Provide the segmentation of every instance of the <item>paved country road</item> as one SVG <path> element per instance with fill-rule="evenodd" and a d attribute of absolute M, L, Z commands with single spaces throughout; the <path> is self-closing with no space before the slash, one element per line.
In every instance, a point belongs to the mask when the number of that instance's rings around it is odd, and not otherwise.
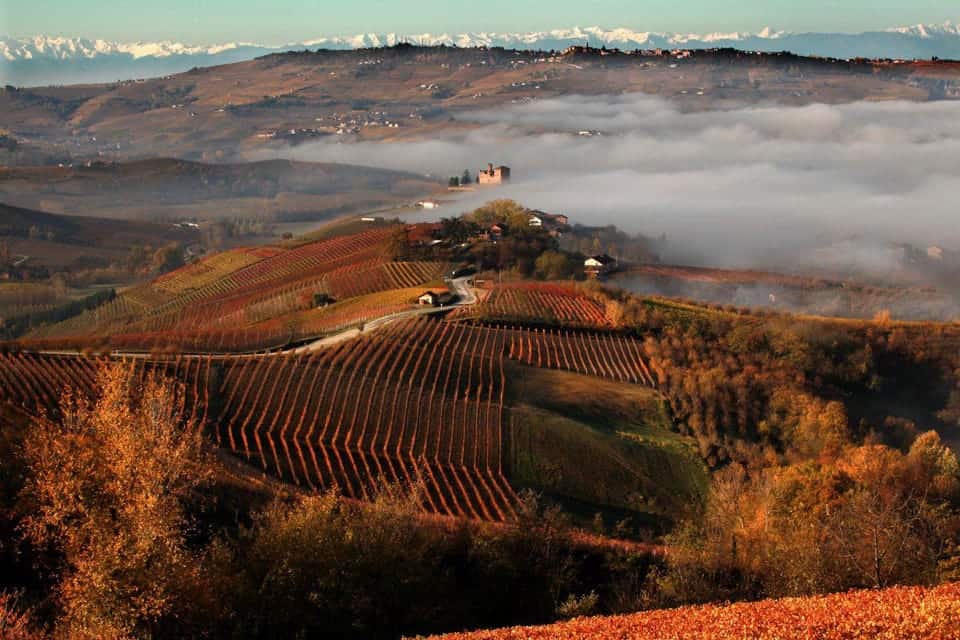
<path fill-rule="evenodd" d="M 450 305 L 437 307 L 428 307 L 399 312 L 377 318 L 366 322 L 360 328 L 352 328 L 336 334 L 319 339 L 301 347 L 290 350 L 293 354 L 320 350 L 366 333 L 372 332 L 396 321 L 413 317 L 443 312 L 459 306 L 471 305 L 477 303 L 477 297 L 470 283 L 471 277 L 462 277 L 447 281 L 457 296 L 456 302 Z"/>
<path fill-rule="evenodd" d="M 457 307 L 475 304 L 478 299 L 471 284 L 471 275 L 447 281 L 457 297 L 455 302 L 447 306 L 418 308 L 386 315 L 367 321 L 359 327 L 354 327 L 313 341 L 298 347 L 246 354 L 230 353 L 218 354 L 206 353 L 179 353 L 179 357 L 206 357 L 210 355 L 225 355 L 229 356 L 252 355 L 260 357 L 290 353 L 297 354 L 318 351 L 366 333 L 372 332 L 397 321 L 419 316 L 445 312 Z M 148 352 L 128 352 L 114 351 L 109 354 L 114 357 L 147 359 L 153 356 Z M 78 355 L 79 351 L 63 350 L 40 350 L 35 352 L 50 355 Z"/>

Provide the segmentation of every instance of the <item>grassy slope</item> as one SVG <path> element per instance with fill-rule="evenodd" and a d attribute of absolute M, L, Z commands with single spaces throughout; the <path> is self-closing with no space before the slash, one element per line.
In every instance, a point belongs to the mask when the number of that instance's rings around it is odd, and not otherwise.
<path fill-rule="evenodd" d="M 707 487 L 707 472 L 696 453 L 693 442 L 674 433 L 656 392 L 645 387 L 602 380 L 569 372 L 538 369 L 510 363 L 507 375 L 510 381 L 512 442 L 511 478 L 514 485 L 534 488 L 559 498 L 575 513 L 588 518 L 599 506 L 611 517 L 632 516 L 635 522 L 656 526 L 697 506 Z"/>

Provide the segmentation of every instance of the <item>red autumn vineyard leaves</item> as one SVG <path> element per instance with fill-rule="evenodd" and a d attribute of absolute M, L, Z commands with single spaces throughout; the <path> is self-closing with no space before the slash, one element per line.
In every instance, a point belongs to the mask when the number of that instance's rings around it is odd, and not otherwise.
<path fill-rule="evenodd" d="M 502 328 L 431 318 L 401 321 L 362 338 L 344 341 L 312 353 L 239 356 L 191 355 L 120 359 L 140 374 L 156 369 L 182 382 L 192 414 L 207 426 L 216 444 L 253 462 L 279 478 L 313 490 L 338 486 L 349 498 L 369 498 L 381 482 L 422 483 L 425 510 L 444 515 L 494 521 L 512 520 L 517 499 L 503 461 L 509 459 L 510 435 L 506 426 L 504 358 L 509 357 L 534 366 L 560 368 L 622 381 L 652 384 L 637 340 L 608 333 Z M 0 399 L 28 411 L 56 410 L 66 384 L 90 394 L 98 370 L 109 358 L 13 352 L 0 353 Z"/>
<path fill-rule="evenodd" d="M 108 304 L 42 331 L 0 355 L 0 400 L 32 413 L 56 412 L 66 387 L 93 394 L 97 373 L 105 364 L 119 359 L 140 375 L 157 370 L 181 382 L 191 413 L 203 424 L 216 444 L 286 481 L 317 491 L 336 486 L 349 498 L 370 498 L 381 483 L 421 484 L 424 510 L 443 515 L 493 521 L 512 520 L 518 499 L 509 481 L 510 435 L 506 418 L 504 359 L 646 385 L 653 384 L 637 340 L 614 333 L 603 303 L 567 284 L 527 283 L 498 287 L 480 308 L 484 324 L 471 324 L 470 313 L 395 322 L 371 334 L 302 353 L 255 353 L 300 343 L 407 310 L 425 283 L 438 279 L 447 268 L 439 262 L 398 262 L 386 259 L 395 228 L 385 227 L 290 248 L 240 249 L 215 255 L 123 293 Z M 488 324 L 492 320 L 521 321 L 541 316 L 565 329 L 500 328 Z M 112 350 L 114 356 L 73 356 L 66 353 L 83 348 Z M 337 302 L 314 309 L 314 294 L 323 293 Z"/>
<path fill-rule="evenodd" d="M 510 357 L 532 366 L 567 370 L 589 375 L 654 386 L 654 380 L 645 362 L 641 345 L 637 340 L 609 333 L 580 332 L 555 329 L 535 329 L 516 332 L 510 343 Z"/>
<path fill-rule="evenodd" d="M 139 374 L 156 368 L 183 382 L 192 414 L 213 427 L 217 444 L 254 462 L 286 480 L 317 490 L 338 486 L 348 497 L 369 498 L 381 482 L 422 483 L 426 510 L 445 515 L 497 521 L 512 519 L 517 498 L 503 470 L 504 433 L 502 352 L 506 334 L 495 330 L 423 319 L 404 323 L 366 339 L 346 341 L 316 354 L 236 357 L 183 356 L 170 360 L 126 359 Z M 33 412 L 57 407 L 65 381 L 90 394 L 102 359 L 20 353 L 0 354 L 0 398 Z M 211 408 L 210 396 L 221 398 L 215 414 Z"/>
<path fill-rule="evenodd" d="M 851 640 L 859 638 L 894 640 L 953 640 L 960 637 L 960 582 L 932 588 L 906 587 L 860 591 L 825 596 L 771 600 L 722 606 L 715 605 L 662 610 L 619 616 L 580 618 L 567 622 L 537 627 L 521 627 L 441 636 L 446 640 L 540 640 L 589 638 L 593 639 L 642 640 L 664 639 L 737 640 L 748 638 L 778 640 Z"/>
<path fill-rule="evenodd" d="M 322 288 L 324 276 L 337 270 L 369 268 L 370 260 L 381 264 L 385 246 L 394 231 L 389 227 L 370 230 L 357 234 L 307 244 L 291 249 L 276 249 L 266 252 L 230 252 L 223 258 L 214 258 L 169 274 L 159 281 L 124 292 L 111 302 L 40 332 L 34 337 L 86 339 L 92 336 L 116 335 L 122 333 L 149 334 L 180 329 L 194 330 L 236 311 L 282 301 L 287 297 Z M 395 279 L 400 286 L 427 273 L 430 279 L 443 268 L 439 264 L 425 270 L 422 266 L 404 271 L 402 267 L 388 267 L 379 282 L 387 287 Z"/>
<path fill-rule="evenodd" d="M 464 316 L 476 316 L 492 321 L 533 321 L 570 327 L 608 328 L 614 325 L 607 313 L 605 304 L 590 296 L 580 292 L 574 286 L 561 284 L 524 282 L 497 285 L 485 299 L 473 308 L 465 308 L 460 311 Z"/>
<path fill-rule="evenodd" d="M 370 498 L 379 482 L 423 482 L 425 509 L 440 514 L 489 520 L 511 519 L 516 497 L 506 480 L 502 465 L 504 441 L 503 399 L 502 338 L 497 332 L 451 323 L 419 319 L 363 339 L 344 343 L 315 355 L 232 359 L 224 367 L 221 389 L 226 393 L 216 437 L 221 446 L 250 458 L 288 481 L 320 490 L 337 484 L 348 497 Z"/>
<path fill-rule="evenodd" d="M 389 227 L 370 230 L 359 234 L 311 243 L 293 249 L 237 250 L 219 254 L 166 275 L 149 284 L 126 291 L 108 303 L 69 320 L 35 332 L 27 342 L 32 348 L 50 350 L 103 346 L 122 351 L 147 351 L 155 349 L 198 352 L 243 352 L 283 346 L 293 340 L 308 339 L 351 322 L 361 322 L 383 311 L 384 304 L 374 303 L 365 311 L 355 308 L 338 323 L 327 320 L 292 327 L 287 316 L 312 309 L 314 294 L 324 293 L 336 300 L 353 299 L 371 294 L 409 288 L 439 279 L 446 266 L 438 262 L 396 262 L 386 259 L 386 245 L 394 231 Z M 395 300 L 386 314 L 399 309 Z"/>

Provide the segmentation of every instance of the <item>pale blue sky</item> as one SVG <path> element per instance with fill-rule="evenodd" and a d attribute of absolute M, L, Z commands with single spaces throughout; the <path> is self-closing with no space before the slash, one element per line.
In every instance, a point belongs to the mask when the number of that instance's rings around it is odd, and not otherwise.
<path fill-rule="evenodd" d="M 20 36 L 39 34 L 80 36 L 121 40 L 174 39 L 193 44 L 241 40 L 275 44 L 299 41 L 324 35 L 338 35 L 365 32 L 403 32 L 524 31 L 576 26 L 623 26 L 640 30 L 678 32 L 755 31 L 765 26 L 792 31 L 839 31 L 856 32 L 917 23 L 936 23 L 960 19 L 960 8 L 954 0 L 658 0 L 426 0 L 274 0 L 270 2 L 239 0 L 0 0 L 0 34 Z"/>

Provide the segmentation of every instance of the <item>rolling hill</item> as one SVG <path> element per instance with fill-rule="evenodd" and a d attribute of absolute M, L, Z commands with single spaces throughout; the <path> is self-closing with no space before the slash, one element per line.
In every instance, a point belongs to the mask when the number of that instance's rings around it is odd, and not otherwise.
<path fill-rule="evenodd" d="M 34 237 L 65 244 L 126 251 L 131 245 L 144 244 L 157 246 L 170 242 L 191 242 L 197 240 L 198 234 L 192 228 L 165 224 L 76 215 L 63 215 L 19 207 L 0 202 L 0 236 L 10 239 Z"/>
<path fill-rule="evenodd" d="M 43 266 L 56 270 L 99 265 L 104 266 L 125 259 L 133 246 L 146 246 L 157 248 L 172 243 L 188 246 L 201 240 L 199 231 L 192 228 L 158 223 L 76 215 L 62 215 L 0 203 L 0 238 L 13 258 L 24 258 L 17 263 Z"/>
<path fill-rule="evenodd" d="M 35 328 L 22 342 L 8 344 L 6 400 L 29 411 L 56 409 L 57 388 L 67 379 L 88 389 L 98 368 L 115 358 L 174 376 L 192 390 L 191 411 L 202 418 L 217 445 L 289 483 L 319 490 L 339 485 L 351 498 L 369 497 L 377 483 L 427 479 L 426 510 L 448 516 L 510 521 L 521 489 L 532 488 L 554 497 L 585 521 L 599 510 L 612 519 L 630 515 L 649 532 L 661 532 L 684 514 L 696 510 L 707 491 L 707 472 L 754 446 L 789 446 L 791 435 L 771 429 L 794 404 L 841 397 L 854 429 L 874 428 L 889 441 L 909 440 L 917 425 L 935 425 L 951 443 L 958 329 L 952 324 L 841 320 L 794 316 L 631 296 L 563 283 L 510 283 L 494 289 L 484 300 L 452 310 L 415 305 L 418 292 L 443 287 L 438 278 L 449 270 L 447 257 L 391 259 L 401 225 L 367 222 L 364 229 L 335 225 L 315 237 L 273 246 L 235 249 L 210 256 L 122 293 L 66 320 Z M 419 237 L 413 227 L 403 237 Z"/>
<path fill-rule="evenodd" d="M 0 167 L 0 199 L 12 205 L 71 215 L 96 215 L 106 218 L 149 221 L 207 220 L 249 218 L 270 221 L 297 220 L 318 220 L 340 214 L 409 202 L 436 189 L 439 183 L 416 174 L 347 165 L 306 163 L 276 160 L 237 164 L 209 164 L 166 158 L 125 163 L 99 162 L 60 167 Z"/>
<path fill-rule="evenodd" d="M 130 159 L 164 156 L 223 161 L 254 157 L 276 149 L 333 136 L 338 140 L 388 140 L 421 136 L 453 127 L 461 129 L 472 125 L 455 120 L 459 114 L 528 100 L 574 94 L 640 92 L 674 98 L 688 111 L 751 103 L 779 102 L 792 105 L 897 99 L 923 101 L 958 97 L 958 65 L 945 62 L 894 63 L 806 58 L 780 53 L 754 55 L 732 50 L 699 50 L 675 54 L 668 51 L 629 54 L 575 46 L 564 53 L 490 48 L 420 47 L 402 44 L 394 47 L 343 51 L 321 50 L 272 54 L 254 60 L 203 68 L 160 78 L 106 84 L 22 89 L 7 87 L 0 92 L 0 109 L 5 115 L 4 126 L 21 147 L 32 149 L 29 163 L 46 154 L 50 162 L 61 162 L 64 157 Z M 7 163 L 24 163 L 18 152 L 1 151 Z"/>

